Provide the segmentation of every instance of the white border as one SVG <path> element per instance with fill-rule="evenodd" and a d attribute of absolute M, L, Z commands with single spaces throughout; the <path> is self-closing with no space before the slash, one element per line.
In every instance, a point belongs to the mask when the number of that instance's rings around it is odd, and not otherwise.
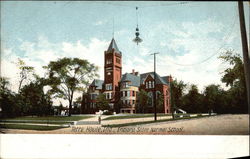
<path fill-rule="evenodd" d="M 71 135 L 27 134 L 0 134 L 0 159 L 13 159 L 11 158 L 19 159 L 40 158 L 38 159 L 48 158 L 52 159 L 57 158 L 61 159 L 66 158 L 74 159 L 75 158 L 172 158 L 193 158 L 191 159 L 200 158 L 229 158 L 243 156 L 249 156 L 249 135 L 241 136 L 234 135 L 230 136 L 209 136 L 205 135 L 201 136 L 195 135 L 89 135 L 75 134 Z"/>

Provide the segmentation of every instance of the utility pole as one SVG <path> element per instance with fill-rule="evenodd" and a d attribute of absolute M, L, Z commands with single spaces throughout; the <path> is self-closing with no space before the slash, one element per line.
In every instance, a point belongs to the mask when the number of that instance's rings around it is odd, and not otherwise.
<path fill-rule="evenodd" d="M 154 102 L 154 120 L 157 121 L 157 117 L 156 106 L 156 56 L 155 55 L 160 53 L 153 53 L 149 55 L 154 55 L 154 86 L 153 84 L 154 90 L 153 96 Z"/>
<path fill-rule="evenodd" d="M 245 79 L 246 83 L 247 91 L 248 107 L 250 107 L 250 59 L 248 51 L 247 37 L 245 23 L 244 12 L 244 8 L 243 3 L 242 1 L 238 1 L 239 18 L 240 24 L 241 35 L 242 49 L 243 54 L 244 66 Z"/>

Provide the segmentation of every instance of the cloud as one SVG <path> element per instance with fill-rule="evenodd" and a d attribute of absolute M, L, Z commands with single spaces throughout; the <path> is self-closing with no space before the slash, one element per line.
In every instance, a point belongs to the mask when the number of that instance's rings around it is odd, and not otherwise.
<path fill-rule="evenodd" d="M 163 21 L 153 27 L 151 26 L 146 26 L 143 31 L 149 34 L 144 34 L 142 43 L 138 46 L 127 39 L 131 39 L 129 32 L 126 30 L 118 30 L 116 40 L 123 54 L 123 73 L 130 72 L 134 69 L 140 73 L 150 72 L 153 71 L 153 57 L 148 54 L 159 51 L 161 53 L 157 57 L 157 73 L 163 76 L 171 75 L 178 80 L 183 80 L 184 82 L 197 84 L 201 91 L 206 85 L 214 83 L 217 84 L 221 84 L 220 79 L 221 65 L 221 61 L 217 58 L 220 52 L 219 48 L 225 44 L 228 46 L 232 46 L 235 41 L 236 35 L 233 29 L 232 37 L 226 38 L 231 28 L 226 27 L 221 23 L 212 19 L 208 19 L 197 22 L 186 21 L 188 22 Z M 50 42 L 47 37 L 41 36 L 34 42 L 19 40 L 21 44 L 18 47 L 23 54 L 19 56 L 18 50 L 13 51 L 11 48 L 4 48 L 4 57 L 2 63 L 2 73 L 6 76 L 12 79 L 13 86 L 16 85 L 17 73 L 18 71 L 13 63 L 20 56 L 27 64 L 36 67 L 36 73 L 43 77 L 44 71 L 41 66 L 47 65 L 49 61 L 64 57 L 75 57 L 83 59 L 86 59 L 100 68 L 99 71 L 100 79 L 103 79 L 104 71 L 104 52 L 107 48 L 110 42 L 111 41 L 102 40 L 93 37 L 88 43 L 85 43 L 80 40 L 73 42 L 62 41 L 58 43 Z M 212 55 L 212 53 L 216 55 L 204 63 L 188 66 L 184 66 L 186 65 L 199 63 Z"/>
<path fill-rule="evenodd" d="M 136 70 L 142 73 L 146 72 L 153 71 L 153 56 L 147 56 L 151 50 L 158 52 L 162 46 L 162 48 L 159 55 L 157 55 L 157 72 L 163 76 L 171 74 L 173 77 L 188 83 L 196 84 L 200 90 L 203 90 L 206 85 L 213 84 L 222 84 L 220 80 L 221 76 L 220 72 L 222 68 L 220 59 L 218 59 L 219 54 L 229 46 L 233 46 L 235 35 L 233 28 L 224 26 L 222 23 L 211 18 L 197 22 L 191 22 L 189 21 L 180 23 L 172 21 L 159 23 L 155 27 L 149 26 L 147 27 L 153 29 L 145 35 L 146 39 L 139 47 L 139 56 L 132 56 L 128 61 L 129 66 L 125 65 L 123 70 L 131 69 L 133 65 Z M 215 55 L 208 60 L 207 60 L 211 55 Z M 234 32 L 231 35 L 230 32 Z M 145 28 L 146 32 L 147 28 Z"/>
<path fill-rule="evenodd" d="M 108 21 L 106 20 L 99 20 L 95 22 L 95 23 L 93 24 L 97 26 L 106 24 Z"/>
<path fill-rule="evenodd" d="M 35 72 L 39 75 L 43 77 L 45 72 L 42 66 L 46 66 L 51 61 L 53 61 L 63 57 L 75 57 L 85 59 L 99 67 L 99 74 L 101 79 L 103 79 L 104 51 L 108 48 L 109 41 L 102 41 L 96 38 L 92 38 L 88 44 L 83 44 L 83 42 L 79 41 L 72 43 L 67 42 L 55 43 L 50 42 L 46 37 L 42 36 L 38 38 L 37 42 L 32 42 L 20 40 L 21 42 L 19 49 L 23 54 L 21 56 L 19 51 L 14 52 L 13 49 L 7 48 L 3 48 L 3 56 L 1 66 L 1 70 L 2 76 L 6 77 L 10 79 L 11 87 L 13 91 L 17 92 L 19 79 L 18 75 L 19 71 L 15 64 L 20 57 L 26 64 L 35 68 Z M 54 102 L 58 103 L 57 104 L 61 101 L 65 104 L 67 104 L 64 100 L 57 101 Z M 75 97 L 82 95 L 78 93 Z"/>

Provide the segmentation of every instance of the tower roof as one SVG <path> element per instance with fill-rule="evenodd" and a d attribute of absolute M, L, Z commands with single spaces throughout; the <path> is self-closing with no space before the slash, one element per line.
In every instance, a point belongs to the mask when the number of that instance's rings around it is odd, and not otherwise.
<path fill-rule="evenodd" d="M 113 48 L 116 52 L 121 54 L 121 52 L 120 52 L 114 39 L 113 37 L 112 39 L 109 46 L 107 51 L 108 53 L 112 51 Z"/>
<path fill-rule="evenodd" d="M 96 89 L 102 89 L 102 84 L 105 82 L 103 80 L 95 79 L 94 79 L 92 83 L 89 85 L 92 86 L 96 87 Z"/>
<path fill-rule="evenodd" d="M 130 73 L 125 73 L 127 74 L 123 74 L 122 77 L 121 82 L 130 81 L 132 86 L 136 86 L 139 87 L 140 85 L 140 77 L 132 74 Z"/>

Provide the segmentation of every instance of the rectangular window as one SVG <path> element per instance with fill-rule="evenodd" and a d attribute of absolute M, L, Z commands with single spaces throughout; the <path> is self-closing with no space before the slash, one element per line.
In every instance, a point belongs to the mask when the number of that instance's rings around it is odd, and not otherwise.
<path fill-rule="evenodd" d="M 135 100 L 132 100 L 132 103 L 135 104 Z"/>
<path fill-rule="evenodd" d="M 129 83 L 127 82 L 125 82 L 125 88 L 129 87 Z"/>
<path fill-rule="evenodd" d="M 112 90 L 112 84 L 106 84 L 106 90 Z"/>
<path fill-rule="evenodd" d="M 110 93 L 106 93 L 106 99 L 111 99 L 113 97 L 111 95 L 113 94 Z"/>
<path fill-rule="evenodd" d="M 118 58 L 116 58 L 116 61 L 119 65 L 120 63 L 120 59 Z"/>
<path fill-rule="evenodd" d="M 123 91 L 125 92 L 125 98 L 127 95 L 127 91 Z"/>
<path fill-rule="evenodd" d="M 132 91 L 132 96 L 135 96 L 135 91 Z"/>
<path fill-rule="evenodd" d="M 112 59 L 107 59 L 106 64 L 111 64 L 112 63 Z"/>
<path fill-rule="evenodd" d="M 151 88 L 151 81 L 149 81 L 149 88 Z"/>
<path fill-rule="evenodd" d="M 90 94 L 90 98 L 91 100 L 96 99 L 97 95 L 98 94 Z"/>

